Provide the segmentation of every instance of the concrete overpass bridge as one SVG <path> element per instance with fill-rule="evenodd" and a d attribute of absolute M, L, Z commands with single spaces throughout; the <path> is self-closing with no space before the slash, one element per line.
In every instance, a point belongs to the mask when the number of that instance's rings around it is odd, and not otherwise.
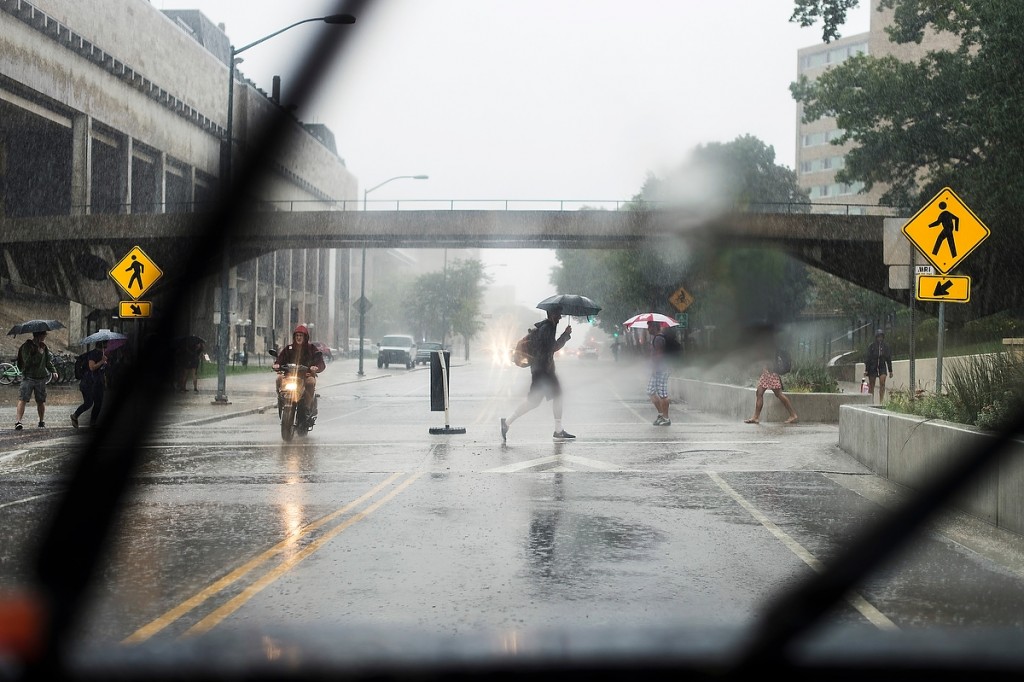
<path fill-rule="evenodd" d="M 446 208 L 355 211 L 356 201 L 331 206 L 342 210 L 261 210 L 241 213 L 229 252 L 232 265 L 281 249 L 334 248 L 624 248 L 683 240 L 691 249 L 711 249 L 739 245 L 784 250 L 806 263 L 884 295 L 891 295 L 882 255 L 883 210 L 875 208 L 877 215 L 846 215 L 789 212 L 789 206 L 763 210 L 708 212 L 678 208 L 654 208 L 637 210 L 563 209 L 518 210 L 507 204 L 497 209 L 461 209 L 454 202 Z M 139 245 L 173 278 L 175 263 L 206 243 L 217 249 L 220 235 L 202 234 L 203 214 L 163 213 L 159 214 L 82 215 L 0 220 L 4 257 L 0 264 L 0 275 L 90 305 L 109 302 L 110 295 L 97 296 L 97 289 L 113 288 L 106 273 L 133 245 Z"/>

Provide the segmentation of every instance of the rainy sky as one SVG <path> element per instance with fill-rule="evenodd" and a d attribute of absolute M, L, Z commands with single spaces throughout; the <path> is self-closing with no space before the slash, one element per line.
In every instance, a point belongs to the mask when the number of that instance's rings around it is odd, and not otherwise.
<path fill-rule="evenodd" d="M 360 182 L 360 192 L 396 175 L 428 174 L 429 181 L 397 180 L 370 193 L 370 200 L 423 199 L 485 199 L 603 201 L 626 200 L 639 191 L 648 172 L 661 175 L 682 163 L 693 146 L 752 134 L 775 148 L 777 163 L 794 167 L 795 107 L 787 87 L 796 77 L 797 49 L 820 42 L 820 27 L 802 29 L 789 22 L 793 0 L 471 0 L 380 0 L 353 27 L 331 27 L 327 30 L 354 31 L 349 50 L 326 77 L 319 97 L 297 115 L 304 121 L 326 124 L 335 134 L 339 152 Z M 334 12 L 338 4 L 321 0 L 152 0 L 158 9 L 199 9 L 215 23 L 222 23 L 236 48 L 300 20 Z M 274 75 L 282 76 L 282 100 L 287 103 L 289 74 L 320 23 L 295 27 L 245 52 L 239 70 L 269 93 Z M 510 264 L 491 270 L 498 284 L 524 281 L 521 263 L 539 261 L 537 276 L 545 282 L 553 258 L 490 251 L 484 262 Z M 867 30 L 870 0 L 852 14 L 843 35 Z"/>

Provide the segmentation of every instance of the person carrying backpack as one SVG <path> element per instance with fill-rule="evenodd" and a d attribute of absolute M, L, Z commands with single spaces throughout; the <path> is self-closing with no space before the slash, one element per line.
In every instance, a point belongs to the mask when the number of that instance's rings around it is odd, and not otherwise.
<path fill-rule="evenodd" d="M 546 319 L 535 324 L 536 329 L 532 335 L 530 354 L 531 384 L 527 398 L 517 408 L 511 416 L 500 419 L 500 430 L 502 442 L 506 442 L 507 433 L 511 424 L 526 413 L 535 408 L 546 398 L 552 401 L 553 416 L 555 421 L 553 438 L 558 441 L 572 440 L 576 436 L 564 431 L 562 424 L 562 411 L 563 407 L 560 383 L 556 375 L 553 355 L 570 340 L 572 328 L 570 324 L 557 338 L 555 333 L 562 314 L 561 308 L 555 307 L 548 311 Z"/>
<path fill-rule="evenodd" d="M 82 414 L 91 409 L 90 425 L 94 426 L 98 423 L 105 393 L 106 373 L 109 363 L 105 350 L 107 345 L 106 341 L 96 342 L 94 349 L 86 354 L 86 369 L 79 383 L 79 387 L 83 397 L 83 402 L 70 416 L 71 425 L 75 428 L 79 428 L 79 418 Z"/>
<path fill-rule="evenodd" d="M 668 388 L 670 372 L 668 362 L 668 356 L 670 352 L 670 341 L 663 331 L 662 323 L 658 321 L 649 321 L 647 325 L 649 334 L 651 338 L 651 373 L 647 388 L 649 399 L 659 412 L 653 423 L 654 426 L 670 426 L 669 408 L 670 400 Z"/>

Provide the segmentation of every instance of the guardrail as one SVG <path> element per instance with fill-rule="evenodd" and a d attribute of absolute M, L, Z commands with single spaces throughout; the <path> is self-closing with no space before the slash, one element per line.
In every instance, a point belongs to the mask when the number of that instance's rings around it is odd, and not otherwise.
<path fill-rule="evenodd" d="M 907 208 L 854 203 L 834 204 L 810 203 L 750 203 L 729 205 L 711 202 L 707 205 L 683 205 L 675 202 L 616 200 L 550 199 L 415 199 L 369 200 L 356 199 L 329 200 L 302 200 L 258 201 L 254 205 L 258 210 L 291 212 L 308 211 L 360 211 L 365 210 L 372 211 L 442 211 L 583 211 L 588 210 L 605 211 L 652 210 L 679 208 L 713 208 L 723 211 L 751 213 L 874 216 L 896 217 L 908 215 Z M 166 202 L 168 203 L 136 204 L 75 205 L 71 207 L 71 214 L 125 214 L 202 213 L 216 207 L 214 202 Z"/>

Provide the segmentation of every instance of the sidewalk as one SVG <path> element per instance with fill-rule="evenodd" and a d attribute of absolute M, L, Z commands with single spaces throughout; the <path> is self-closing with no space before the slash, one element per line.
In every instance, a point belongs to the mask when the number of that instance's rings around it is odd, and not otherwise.
<path fill-rule="evenodd" d="M 173 392 L 169 390 L 165 396 L 165 409 L 158 420 L 165 425 L 199 425 L 273 409 L 276 404 L 274 375 L 267 364 L 266 371 L 227 376 L 225 386 L 228 403 L 216 403 L 218 380 L 216 376 L 198 380 L 199 392 Z M 46 420 L 48 429 L 71 429 L 69 415 L 83 401 L 77 382 L 47 386 Z M 326 371 L 318 378 L 318 390 L 333 386 L 383 379 L 392 375 L 396 371 L 378 370 L 374 360 L 364 358 L 364 377 L 358 377 L 358 359 L 337 360 L 328 364 Z M 0 433 L 13 426 L 18 398 L 18 385 L 0 386 Z M 35 403 L 31 402 L 26 407 L 24 422 L 34 424 L 36 417 Z M 429 366 L 419 366 L 413 370 L 400 369 L 399 371 L 429 372 Z M 452 359 L 452 368 L 466 363 Z M 87 423 L 89 416 L 83 416 L 83 423 Z"/>

